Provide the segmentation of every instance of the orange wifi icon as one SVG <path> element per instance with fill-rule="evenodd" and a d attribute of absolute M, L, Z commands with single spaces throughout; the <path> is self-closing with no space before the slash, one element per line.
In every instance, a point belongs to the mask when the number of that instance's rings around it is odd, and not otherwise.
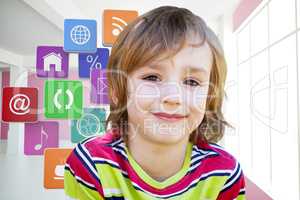
<path fill-rule="evenodd" d="M 103 41 L 104 45 L 108 45 L 109 46 L 113 45 L 113 44 L 118 36 L 128 24 L 132 21 L 138 16 L 138 12 L 133 10 L 104 10 L 103 17 Z"/>

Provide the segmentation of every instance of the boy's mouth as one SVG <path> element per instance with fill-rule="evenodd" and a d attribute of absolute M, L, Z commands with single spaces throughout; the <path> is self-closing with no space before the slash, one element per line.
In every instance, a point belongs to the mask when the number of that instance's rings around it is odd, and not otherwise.
<path fill-rule="evenodd" d="M 187 117 L 187 115 L 175 114 L 171 114 L 159 112 L 155 112 L 157 113 L 152 113 L 152 114 L 160 119 L 166 120 L 169 121 L 178 121 L 183 119 Z"/>

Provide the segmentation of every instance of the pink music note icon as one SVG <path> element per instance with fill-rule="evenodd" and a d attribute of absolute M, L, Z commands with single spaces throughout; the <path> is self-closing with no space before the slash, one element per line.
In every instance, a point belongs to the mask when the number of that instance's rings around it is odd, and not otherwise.
<path fill-rule="evenodd" d="M 40 122 L 32 123 L 25 123 L 24 146 L 24 151 L 25 155 L 43 155 L 44 153 L 44 149 L 53 147 L 54 148 L 58 147 L 59 145 L 58 140 L 59 142 L 59 137 L 58 133 L 59 127 L 59 123 L 57 122 L 45 121 L 38 121 Z"/>
<path fill-rule="evenodd" d="M 41 134 L 40 143 L 36 144 L 34 147 L 34 148 L 36 151 L 40 150 L 43 146 L 44 141 L 46 141 L 48 140 L 48 135 L 44 130 L 42 125 L 41 130 Z M 45 137 L 45 138 L 43 141 L 43 134 Z"/>

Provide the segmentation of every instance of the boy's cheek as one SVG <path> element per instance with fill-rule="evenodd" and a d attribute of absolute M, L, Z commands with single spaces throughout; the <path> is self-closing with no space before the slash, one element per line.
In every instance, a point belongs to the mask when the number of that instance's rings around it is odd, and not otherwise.
<path fill-rule="evenodd" d="M 141 82 L 143 83 L 138 84 L 135 88 L 134 95 L 135 93 L 135 98 L 140 99 L 148 99 L 159 98 L 160 96 L 160 91 L 157 85 L 149 83 Z"/>
<path fill-rule="evenodd" d="M 151 95 L 145 95 L 133 93 L 129 96 L 128 101 L 127 108 L 128 112 L 131 112 L 135 114 L 142 113 L 144 114 L 150 111 L 151 109 L 151 104 L 152 106 L 155 101 L 155 98 Z"/>
<path fill-rule="evenodd" d="M 184 100 L 189 106 L 190 107 L 201 107 L 205 106 L 205 103 L 207 99 L 208 95 L 207 92 L 209 91 L 206 89 L 201 88 L 203 89 L 195 89 L 195 90 L 191 92 L 187 92 L 185 96 L 184 94 Z"/>
<path fill-rule="evenodd" d="M 134 106 L 137 112 L 147 113 L 147 112 L 151 111 L 151 106 L 153 101 L 148 99 L 149 100 L 145 99 L 135 99 L 134 104 Z"/>

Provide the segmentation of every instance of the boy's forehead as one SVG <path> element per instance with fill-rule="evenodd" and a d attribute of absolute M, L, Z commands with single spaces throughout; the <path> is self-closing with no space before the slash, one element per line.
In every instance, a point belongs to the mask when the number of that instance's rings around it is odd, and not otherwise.
<path fill-rule="evenodd" d="M 193 46 L 188 44 L 186 45 L 174 55 L 167 57 L 160 57 L 156 59 L 149 63 L 148 67 L 151 67 L 156 68 L 162 66 L 172 66 L 173 68 L 177 66 L 183 66 L 181 67 L 191 66 L 195 68 L 201 68 L 200 71 L 203 67 L 206 71 L 209 71 L 213 61 L 213 55 L 211 50 L 207 42 L 206 42 L 199 46 Z"/>

